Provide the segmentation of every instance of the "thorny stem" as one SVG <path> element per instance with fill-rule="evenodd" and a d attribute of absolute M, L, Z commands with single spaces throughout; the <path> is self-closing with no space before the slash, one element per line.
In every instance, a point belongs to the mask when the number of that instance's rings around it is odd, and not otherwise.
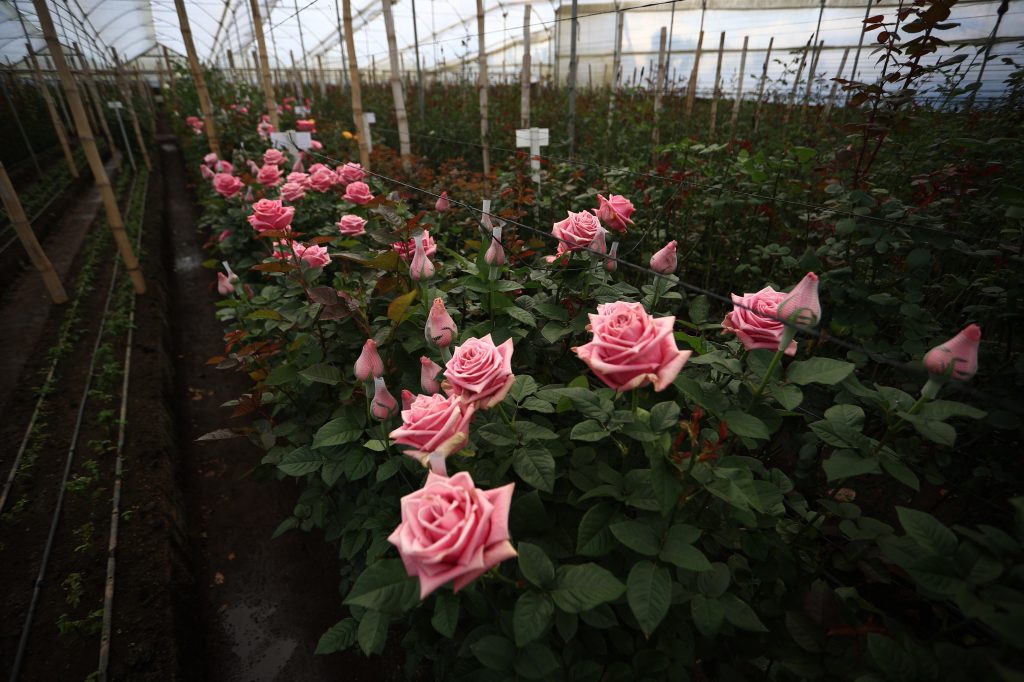
<path fill-rule="evenodd" d="M 770 363 L 760 384 L 755 390 L 753 394 L 753 400 L 755 401 L 760 397 L 781 360 L 785 350 L 779 349 L 774 355 Z"/>

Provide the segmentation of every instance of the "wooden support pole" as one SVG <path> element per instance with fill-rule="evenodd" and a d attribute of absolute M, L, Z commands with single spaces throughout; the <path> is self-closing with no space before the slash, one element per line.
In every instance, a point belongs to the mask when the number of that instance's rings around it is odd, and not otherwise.
<path fill-rule="evenodd" d="M 127 108 L 134 131 L 137 143 L 141 152 L 147 170 L 151 170 L 152 167 L 146 144 L 140 126 L 132 95 L 125 83 L 123 72 L 119 58 L 115 48 L 111 47 L 115 68 L 115 72 L 118 89 Z"/>
<path fill-rule="evenodd" d="M 712 98 L 709 116 L 709 139 L 714 140 L 716 135 L 717 117 L 717 111 L 721 88 L 721 75 L 723 56 L 724 52 L 725 32 L 720 33 L 720 39 Z"/>
<path fill-rule="evenodd" d="M 326 83 L 322 61 L 322 57 L 318 54 L 316 57 L 317 62 L 319 91 L 322 99 L 326 98 Z"/>
<path fill-rule="evenodd" d="M 367 144 L 368 136 L 368 125 L 364 120 L 361 95 L 361 85 L 352 27 L 351 0 L 343 0 L 344 28 L 345 40 L 348 56 L 353 117 L 355 128 L 358 133 L 358 143 L 360 155 L 360 163 L 366 170 L 370 169 L 369 149 Z"/>
<path fill-rule="evenodd" d="M 301 98 L 305 98 L 305 85 L 311 81 L 311 76 L 304 41 L 304 35 L 301 16 L 302 14 L 298 6 L 298 0 L 293 0 L 295 11 L 294 17 L 296 19 L 300 41 L 300 48 L 302 59 L 304 78 L 300 78 L 300 83 L 302 83 L 302 91 Z"/>
<path fill-rule="evenodd" d="M 520 79 L 521 91 L 520 105 L 521 110 L 520 121 L 520 128 L 530 128 L 530 103 L 531 73 L 530 34 L 530 20 L 532 8 L 530 4 L 526 4 L 524 11 L 523 38 L 523 59 Z"/>
<path fill-rule="evenodd" d="M 77 56 L 80 72 L 84 77 L 86 88 L 92 102 L 94 113 L 94 119 L 98 120 L 111 155 L 115 160 L 117 169 L 121 170 L 121 156 L 118 152 L 118 146 L 110 129 L 104 110 L 104 105 L 94 78 L 92 66 L 85 58 L 79 48 L 77 42 L 73 46 L 75 56 Z"/>
<path fill-rule="evenodd" d="M 226 51 L 228 60 L 230 79 L 237 81 L 238 79 L 238 75 L 236 67 L 234 60 L 232 48 L 228 47 Z"/>
<path fill-rule="evenodd" d="M 571 20 L 569 25 L 570 33 L 570 56 L 568 80 L 569 94 L 568 119 L 568 146 L 570 159 L 574 157 L 575 144 L 576 89 L 577 83 L 577 40 L 578 28 L 577 24 L 578 8 L 578 0 L 572 0 L 571 9 Z"/>
<path fill-rule="evenodd" d="M 853 64 L 851 69 L 850 80 L 856 80 L 857 76 L 857 70 L 862 49 L 864 37 L 864 33 L 863 28 L 867 26 L 867 19 L 869 18 L 872 7 L 872 0 L 868 0 L 866 4 L 864 19 L 861 25 L 861 30 L 859 34 L 858 43 Z M 852 96 L 853 91 L 851 91 L 849 96 Z"/>
<path fill-rule="evenodd" d="M 73 120 L 70 114 L 63 94 L 60 87 L 55 87 L 55 98 L 64 117 L 65 123 L 68 129 L 73 129 L 74 125 Z M 54 72 L 57 70 L 50 63 L 49 57 L 44 57 L 44 61 L 48 72 Z"/>
<path fill-rule="evenodd" d="M 699 69 L 700 60 L 704 36 L 704 32 L 702 29 L 699 34 L 697 45 L 694 56 L 694 60 L 687 88 L 687 95 L 685 111 L 685 116 L 688 120 L 691 116 L 695 100 Z"/>
<path fill-rule="evenodd" d="M 412 171 L 409 126 L 405 104 L 404 91 L 401 75 L 393 17 L 391 9 L 391 0 L 381 0 L 387 41 L 389 50 L 390 72 L 390 79 L 399 136 L 400 154 L 403 168 L 407 173 Z"/>
<path fill-rule="evenodd" d="M 79 178 L 79 173 L 68 140 L 65 128 L 62 122 L 51 94 L 41 75 L 36 57 L 30 43 L 26 43 L 27 53 L 36 87 L 41 93 L 70 172 L 73 178 Z M 13 200 L 17 201 L 16 195 Z"/>
<path fill-rule="evenodd" d="M 657 147 L 660 143 L 660 117 L 662 105 L 662 96 L 664 89 L 663 84 L 666 65 L 667 28 L 663 26 L 660 31 L 659 45 L 657 78 L 654 84 L 654 124 L 652 130 L 652 147 Z M 653 155 L 657 156 L 657 150 L 653 149 Z"/>
<path fill-rule="evenodd" d="M 425 97 L 418 38 L 418 34 L 416 4 L 416 0 L 411 1 L 414 38 L 414 45 L 416 65 L 417 81 L 417 91 L 418 111 L 421 122 L 425 117 Z M 529 12 L 529 6 L 527 6 L 527 12 Z"/>
<path fill-rule="evenodd" d="M 339 87 L 348 87 L 349 81 L 349 70 L 346 62 L 347 44 L 343 27 L 341 15 L 338 4 L 338 0 L 335 0 L 335 5 L 337 25 L 339 38 L 339 44 L 341 53 L 342 65 L 341 81 L 339 83 Z"/>
<path fill-rule="evenodd" d="M 298 68 L 295 60 L 293 51 L 289 50 L 290 61 L 291 65 L 291 76 L 294 96 L 300 103 L 304 98 L 304 87 L 302 83 L 302 76 Z"/>
<path fill-rule="evenodd" d="M 820 120 L 828 121 L 836 98 L 839 83 L 836 79 L 842 78 L 846 63 L 850 52 L 850 48 L 846 48 L 844 52 L 829 94 L 827 102 Z"/>
<path fill-rule="evenodd" d="M 264 105 L 270 118 L 270 122 L 275 130 L 280 130 L 280 125 L 275 95 L 271 77 L 266 44 L 258 0 L 250 0 L 250 6 L 254 31 L 256 38 L 260 64 L 262 87 L 264 95 Z"/>
<path fill-rule="evenodd" d="M 749 36 L 745 36 L 744 39 L 739 70 L 738 80 L 734 103 L 730 120 L 730 126 L 729 133 L 731 138 L 734 137 L 734 133 L 742 101 L 744 85 L 745 69 L 748 48 Z"/>
<path fill-rule="evenodd" d="M 787 100 L 787 104 L 782 121 L 783 126 L 787 125 L 796 101 L 796 95 L 811 46 L 811 42 L 812 38 L 810 38 L 801 52 L 798 68 Z"/>
<path fill-rule="evenodd" d="M 621 55 L 623 32 L 624 16 L 617 1 L 615 5 L 616 15 L 616 23 L 614 48 L 608 111 L 606 127 L 606 136 L 610 142 L 614 116 L 614 112 L 621 79 Z"/>
<path fill-rule="evenodd" d="M 487 56 L 485 46 L 485 24 L 482 0 L 476 0 L 477 18 L 479 67 L 478 81 L 480 114 L 481 120 L 480 124 L 484 181 L 484 190 L 486 195 L 489 188 L 490 165 L 488 125 L 488 92 L 489 88 L 487 64 Z"/>
<path fill-rule="evenodd" d="M 125 230 L 117 200 L 97 149 L 77 85 L 64 56 L 63 49 L 57 39 L 52 20 L 45 0 L 33 0 L 39 23 L 58 72 L 73 115 L 79 138 L 104 203 L 107 221 L 136 293 L 142 295 L 145 291 L 145 281 Z"/>
<path fill-rule="evenodd" d="M 213 108 L 200 62 L 197 55 L 187 14 L 183 0 L 174 0 L 186 53 L 195 83 L 199 101 L 205 124 L 205 130 L 211 152 L 220 156 L 219 142 L 213 112 Z"/>
<path fill-rule="evenodd" d="M 2 162 L 0 162 L 0 198 L 9 216 L 19 240 L 25 249 L 33 265 L 40 274 L 53 302 L 59 304 L 67 302 L 68 298 L 59 277 L 38 241 L 26 216 L 9 177 Z"/>
<path fill-rule="evenodd" d="M 760 119 L 764 98 L 764 93 L 766 84 L 768 68 L 770 63 L 771 54 L 775 37 L 771 37 L 765 57 L 762 72 L 760 79 L 758 88 L 757 101 L 753 124 L 753 133 L 757 133 L 759 128 Z"/>
<path fill-rule="evenodd" d="M 811 62 L 809 66 L 807 77 L 807 84 L 801 106 L 798 124 L 798 127 L 802 127 L 804 123 L 812 92 L 813 87 L 815 80 L 817 67 L 824 41 L 820 41 L 817 46 L 813 54 Z"/>

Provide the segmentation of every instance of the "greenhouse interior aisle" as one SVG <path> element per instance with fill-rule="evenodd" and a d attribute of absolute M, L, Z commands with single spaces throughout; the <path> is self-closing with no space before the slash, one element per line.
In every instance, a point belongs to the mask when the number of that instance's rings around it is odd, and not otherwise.
<path fill-rule="evenodd" d="M 206 360 L 223 352 L 223 340 L 211 313 L 217 294 L 209 285 L 209 272 L 200 265 L 204 259 L 194 200 L 186 191 L 186 175 L 179 150 L 170 135 L 159 144 L 166 192 L 165 214 L 173 266 L 171 277 L 175 387 L 179 445 L 188 517 L 189 537 L 195 560 L 197 598 L 202 611 L 194 614 L 205 622 L 205 656 L 194 657 L 206 661 L 206 680 L 328 680 L 338 661 L 313 655 L 312 649 L 321 634 L 338 620 L 341 600 L 336 590 L 336 563 L 331 546 L 308 534 L 290 533 L 272 541 L 271 537 L 281 520 L 288 517 L 300 487 L 266 485 L 245 475 L 259 462 L 260 453 L 242 438 L 196 442 L 197 437 L 223 426 L 228 411 L 219 405 L 245 391 L 242 376 L 207 365 Z M 346 667 L 348 680 L 381 679 L 361 655 Z"/>

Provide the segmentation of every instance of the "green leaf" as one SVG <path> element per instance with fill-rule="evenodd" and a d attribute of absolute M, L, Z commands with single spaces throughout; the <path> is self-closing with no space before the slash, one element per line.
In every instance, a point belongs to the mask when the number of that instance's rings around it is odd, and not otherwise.
<path fill-rule="evenodd" d="M 767 632 L 768 630 L 751 607 L 733 593 L 726 592 L 719 599 L 724 609 L 726 618 L 734 627 L 753 632 Z"/>
<path fill-rule="evenodd" d="M 552 345 L 565 336 L 570 335 L 574 329 L 558 322 L 552 321 L 546 324 L 541 331 L 541 335 Z"/>
<path fill-rule="evenodd" d="M 710 639 L 714 639 L 720 631 L 725 619 L 725 612 L 723 607 L 717 599 L 708 598 L 701 594 L 696 594 L 691 601 L 691 613 L 695 625 L 700 633 Z"/>
<path fill-rule="evenodd" d="M 397 325 L 401 323 L 405 317 L 409 307 L 415 299 L 419 289 L 414 289 L 393 299 L 388 306 L 387 313 L 387 317 Z"/>
<path fill-rule="evenodd" d="M 788 410 L 792 410 L 799 406 L 803 399 L 803 393 L 797 386 L 790 384 L 774 384 L 770 386 L 770 392 L 784 409 Z"/>
<path fill-rule="evenodd" d="M 375 610 L 370 610 L 365 613 L 359 623 L 357 634 L 358 642 L 364 654 L 368 656 L 375 653 L 381 653 L 387 638 L 388 622 L 387 616 Z"/>
<path fill-rule="evenodd" d="M 283 457 L 278 465 L 278 469 L 290 476 L 301 476 L 318 471 L 324 463 L 324 459 L 322 455 L 313 452 L 307 447 L 303 446 L 295 449 Z"/>
<path fill-rule="evenodd" d="M 353 618 L 345 618 L 337 623 L 321 636 L 314 653 L 317 654 L 328 654 L 337 652 L 346 649 L 354 643 L 356 639 L 357 623 Z"/>
<path fill-rule="evenodd" d="M 519 567 L 527 581 L 540 588 L 545 588 L 550 585 L 554 578 L 555 574 L 554 566 L 543 550 L 539 546 L 521 541 L 517 546 Z"/>
<path fill-rule="evenodd" d="M 560 667 L 558 659 L 548 646 L 539 642 L 534 642 L 521 650 L 515 660 L 514 666 L 517 673 L 525 679 L 536 680 L 548 680 L 557 679 L 556 673 Z"/>
<path fill-rule="evenodd" d="M 553 492 L 555 477 L 555 460 L 549 451 L 540 447 L 529 447 L 527 448 L 517 448 L 513 454 L 513 467 L 519 477 L 534 487 L 545 492 Z"/>
<path fill-rule="evenodd" d="M 278 310 L 268 309 L 259 309 L 253 311 L 246 315 L 246 319 L 253 320 L 283 320 L 284 318 Z"/>
<path fill-rule="evenodd" d="M 729 432 L 742 437 L 758 439 L 767 439 L 771 437 L 771 432 L 766 424 L 756 417 L 748 413 L 737 410 L 729 410 L 722 415 L 722 420 L 726 422 Z"/>
<path fill-rule="evenodd" d="M 609 525 L 615 514 L 615 508 L 609 504 L 598 504 L 587 511 L 580 522 L 577 535 L 577 554 L 594 557 L 606 554 L 614 547 L 614 540 Z"/>
<path fill-rule="evenodd" d="M 389 613 L 400 614 L 414 607 L 419 602 L 419 587 L 417 579 L 408 576 L 401 559 L 382 559 L 367 567 L 356 580 L 344 603 L 350 605 L 354 605 Z"/>
<path fill-rule="evenodd" d="M 933 419 L 929 419 L 918 415 L 911 415 L 905 412 L 900 412 L 899 415 L 912 424 L 917 432 L 930 441 L 949 447 L 954 447 L 956 438 L 956 431 L 953 426 L 944 422 Z"/>
<path fill-rule="evenodd" d="M 960 402 L 941 400 L 934 400 L 925 403 L 917 414 L 925 419 L 942 421 L 954 417 L 963 417 L 973 419 L 981 419 L 988 415 L 986 412 L 969 405 Z"/>
<path fill-rule="evenodd" d="M 911 680 L 916 678 L 916 667 L 912 657 L 893 639 L 884 635 L 874 633 L 870 633 L 867 638 L 868 652 L 872 660 L 889 680 Z"/>
<path fill-rule="evenodd" d="M 507 638 L 495 635 L 489 635 L 481 638 L 470 646 L 471 651 L 480 663 L 487 668 L 497 671 L 502 672 L 511 670 L 516 651 L 514 644 Z"/>
<path fill-rule="evenodd" d="M 820 629 L 813 621 L 802 612 L 796 611 L 787 611 L 785 620 L 787 631 L 794 642 L 803 649 L 812 653 L 817 653 L 821 652 Z"/>
<path fill-rule="evenodd" d="M 628 576 L 626 594 L 628 604 L 646 638 L 650 636 L 667 614 L 671 603 L 672 591 L 672 581 L 667 569 L 645 560 L 634 565 Z"/>
<path fill-rule="evenodd" d="M 848 450 L 835 451 L 823 464 L 828 481 L 832 481 L 867 474 L 873 474 L 880 473 L 878 457 L 862 457 L 855 452 Z"/>
<path fill-rule="evenodd" d="M 731 574 L 727 565 L 720 562 L 714 562 L 711 569 L 698 575 L 697 586 L 699 591 L 709 597 L 716 598 L 725 593 L 728 588 L 731 581 Z"/>
<path fill-rule="evenodd" d="M 671 527 L 667 534 L 665 542 L 658 557 L 686 570 L 697 572 L 712 571 L 713 567 L 704 554 L 692 544 L 700 537 L 701 531 L 695 527 L 684 524 L 678 524 Z"/>
<path fill-rule="evenodd" d="M 883 456 L 880 461 L 883 469 L 890 475 L 898 481 L 917 491 L 920 491 L 920 483 L 916 474 L 900 460 L 892 456 Z"/>
<path fill-rule="evenodd" d="M 435 599 L 434 610 L 431 620 L 431 625 L 439 634 L 450 639 L 454 637 L 458 622 L 460 607 L 459 597 L 454 594 L 443 590 L 435 592 Z"/>
<path fill-rule="evenodd" d="M 537 327 L 537 321 L 533 314 L 526 310 L 517 306 L 509 306 L 501 310 L 503 312 L 519 322 L 532 328 Z"/>
<path fill-rule="evenodd" d="M 516 602 L 513 615 L 513 626 L 516 646 L 522 647 L 540 637 L 551 623 L 554 612 L 554 607 L 551 601 L 547 596 L 535 591 L 527 591 L 522 594 Z"/>
<path fill-rule="evenodd" d="M 707 321 L 710 309 L 710 304 L 707 296 L 702 294 L 691 298 L 689 306 L 689 315 L 690 321 L 697 325 L 701 325 Z"/>
<path fill-rule="evenodd" d="M 668 401 L 654 405 L 650 411 L 650 426 L 652 430 L 656 432 L 666 430 L 674 426 L 678 425 L 680 413 L 680 406 L 674 402 Z"/>
<path fill-rule="evenodd" d="M 318 363 L 304 369 L 299 372 L 300 376 L 310 381 L 335 385 L 341 383 L 342 377 L 340 370 L 333 366 L 325 363 Z"/>
<path fill-rule="evenodd" d="M 346 416 L 329 421 L 319 428 L 314 436 L 312 448 L 320 448 L 345 444 L 359 440 L 363 434 L 363 428 L 352 423 Z"/>
<path fill-rule="evenodd" d="M 574 440 L 589 442 L 599 441 L 607 437 L 609 433 L 605 427 L 594 419 L 588 419 L 575 425 L 571 431 L 570 438 Z"/>
<path fill-rule="evenodd" d="M 959 544 L 956 535 L 948 528 L 932 516 L 924 512 L 904 507 L 897 506 L 896 510 L 901 524 L 909 537 L 913 539 L 918 545 L 927 550 L 932 554 L 941 557 L 953 556 Z"/>
<path fill-rule="evenodd" d="M 853 363 L 826 358 L 817 357 L 802 361 L 795 361 L 789 365 L 786 375 L 787 381 L 800 385 L 815 383 L 827 385 L 833 385 L 842 381 L 853 372 L 855 367 Z"/>
<path fill-rule="evenodd" d="M 478 429 L 476 429 L 476 433 L 485 440 L 494 445 L 502 447 L 518 444 L 518 439 L 515 433 L 505 424 L 493 422 L 484 425 Z"/>
<path fill-rule="evenodd" d="M 627 521 L 610 525 L 611 532 L 622 544 L 645 556 L 653 556 L 658 553 L 659 541 L 653 529 L 648 524 L 637 521 Z"/>
<path fill-rule="evenodd" d="M 508 397 L 517 403 L 521 403 L 527 397 L 537 393 L 538 387 L 537 383 L 530 375 L 518 375 L 508 393 Z"/>
<path fill-rule="evenodd" d="M 549 593 L 556 605 L 565 612 L 576 613 L 589 610 L 601 604 L 611 602 L 621 597 L 627 587 L 607 570 L 593 563 L 577 565 L 562 566 L 557 569 L 554 589 Z"/>

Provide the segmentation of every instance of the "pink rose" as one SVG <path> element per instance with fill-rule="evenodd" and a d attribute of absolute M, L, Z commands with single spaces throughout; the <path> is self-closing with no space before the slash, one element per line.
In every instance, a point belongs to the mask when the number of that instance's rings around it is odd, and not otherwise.
<path fill-rule="evenodd" d="M 438 377 L 444 369 L 425 356 L 421 356 L 420 360 L 421 364 L 421 372 L 420 381 L 423 392 L 429 395 L 435 394 L 440 391 L 441 387 Z"/>
<path fill-rule="evenodd" d="M 269 123 L 269 121 L 263 121 L 258 124 L 257 129 L 258 136 L 264 139 L 269 139 L 270 135 L 274 132 L 274 128 L 272 124 Z"/>
<path fill-rule="evenodd" d="M 311 268 L 324 267 L 330 263 L 331 259 L 327 248 L 319 245 L 313 244 L 306 246 L 298 242 L 293 244 L 297 256 L 304 262 L 306 266 Z"/>
<path fill-rule="evenodd" d="M 310 187 L 310 177 L 307 173 L 301 172 L 291 172 L 286 176 L 286 181 L 290 183 L 295 183 L 300 185 L 305 189 Z"/>
<path fill-rule="evenodd" d="M 217 161 L 213 164 L 214 170 L 220 173 L 233 173 L 234 167 L 230 162 L 226 161 Z"/>
<path fill-rule="evenodd" d="M 446 191 L 442 191 L 441 196 L 437 200 L 435 204 L 435 209 L 439 212 L 447 212 L 450 208 L 450 202 Z"/>
<path fill-rule="evenodd" d="M 777 318 L 800 325 L 811 326 L 817 325 L 821 315 L 821 308 L 818 293 L 818 284 L 819 280 L 816 274 L 811 272 L 804 277 L 781 302 L 777 309 Z"/>
<path fill-rule="evenodd" d="M 247 160 L 247 165 L 249 169 L 251 174 L 255 176 L 259 173 L 260 166 L 256 165 L 255 162 L 251 160 Z"/>
<path fill-rule="evenodd" d="M 971 324 L 951 339 L 930 350 L 924 357 L 924 365 L 930 374 L 944 377 L 948 376 L 959 381 L 967 381 L 977 373 L 978 367 L 978 354 L 981 336 L 981 328 L 975 324 Z"/>
<path fill-rule="evenodd" d="M 492 231 L 490 242 L 485 254 L 485 262 L 491 266 L 501 266 L 505 264 L 505 254 L 502 243 L 502 228 L 496 226 Z"/>
<path fill-rule="evenodd" d="M 409 267 L 410 271 L 410 278 L 415 281 L 430 279 L 435 273 L 435 268 L 433 264 L 425 254 L 422 235 L 418 235 L 414 238 L 415 246 L 414 255 Z"/>
<path fill-rule="evenodd" d="M 671 316 L 656 318 L 647 313 L 642 304 L 619 301 L 597 305 L 597 313 L 589 315 L 593 338 L 589 343 L 573 349 L 581 360 L 586 363 L 599 379 L 615 390 L 622 392 L 653 383 L 655 391 L 660 391 L 670 385 L 691 355 L 691 351 L 680 351 L 676 346 L 673 333 L 675 318 Z"/>
<path fill-rule="evenodd" d="M 325 192 L 330 190 L 336 181 L 336 176 L 333 171 L 325 168 L 321 170 L 311 171 L 310 182 L 312 189 L 319 192 Z"/>
<path fill-rule="evenodd" d="M 218 272 L 217 274 L 218 278 L 218 292 L 223 296 L 228 296 L 234 293 L 234 287 L 232 282 L 226 274 Z M 237 280 L 237 275 L 235 279 Z"/>
<path fill-rule="evenodd" d="M 651 257 L 650 264 L 651 269 L 661 274 L 666 275 L 673 274 L 677 267 L 678 263 L 676 250 L 677 246 L 676 240 L 673 240 L 668 243 Z"/>
<path fill-rule="evenodd" d="M 769 286 L 755 293 L 746 293 L 742 296 L 732 295 L 732 300 L 735 306 L 733 310 L 726 315 L 722 323 L 724 332 L 736 334 L 747 350 L 762 349 L 778 350 L 785 330 L 785 325 L 775 317 L 779 303 L 786 297 L 785 293 L 776 291 Z M 794 340 L 785 350 L 786 355 L 795 356 L 798 344 Z"/>
<path fill-rule="evenodd" d="M 362 181 L 365 177 L 365 172 L 360 164 L 350 162 L 336 168 L 336 173 L 339 181 L 344 184 L 348 184 Z"/>
<path fill-rule="evenodd" d="M 403 389 L 401 392 L 401 398 L 402 410 L 409 410 L 416 396 L 412 392 L 407 389 Z"/>
<path fill-rule="evenodd" d="M 608 249 L 606 239 L 607 231 L 602 226 L 598 231 L 597 235 L 590 246 L 590 250 L 600 254 L 606 254 Z"/>
<path fill-rule="evenodd" d="M 225 198 L 230 198 L 239 195 L 244 185 L 240 179 L 227 173 L 218 173 L 214 178 L 213 183 L 214 189 Z"/>
<path fill-rule="evenodd" d="M 367 221 L 356 215 L 348 214 L 340 219 L 337 224 L 340 234 L 347 236 L 359 236 L 365 234 L 365 228 Z"/>
<path fill-rule="evenodd" d="M 283 200 L 293 203 L 301 199 L 305 196 L 305 190 L 301 184 L 294 182 L 287 182 L 280 188 L 280 195 Z"/>
<path fill-rule="evenodd" d="M 258 233 L 270 230 L 277 230 L 284 231 L 289 229 L 295 212 L 295 208 L 283 206 L 282 202 L 278 200 L 262 199 L 253 204 L 254 213 L 248 216 L 248 221 Z"/>
<path fill-rule="evenodd" d="M 200 170 L 202 177 L 207 180 L 211 180 L 215 178 L 215 174 L 209 167 L 205 165 L 201 165 Z"/>
<path fill-rule="evenodd" d="M 411 261 L 415 253 L 416 244 L 414 239 L 411 239 L 406 242 L 398 242 L 391 244 L 394 249 L 404 261 L 409 262 Z M 437 244 L 430 235 L 428 230 L 422 231 L 422 242 L 425 255 L 429 258 L 435 256 L 437 249 Z"/>
<path fill-rule="evenodd" d="M 360 205 L 366 204 L 374 198 L 370 191 L 369 186 L 362 182 L 353 182 L 347 185 L 343 198 L 348 201 L 355 204 Z"/>
<path fill-rule="evenodd" d="M 311 175 L 321 170 L 325 170 L 333 174 L 335 173 L 328 166 L 322 163 L 314 163 L 309 167 L 308 171 L 310 175 Z M 332 182 L 336 182 L 336 175 L 335 178 Z"/>
<path fill-rule="evenodd" d="M 354 365 L 354 372 L 357 379 L 361 381 L 367 381 L 371 376 L 375 378 L 382 376 L 384 372 L 383 362 L 378 353 L 376 342 L 372 339 L 367 339 L 363 347 L 360 355 Z"/>
<path fill-rule="evenodd" d="M 499 346 L 495 346 L 489 333 L 481 338 L 471 338 L 454 350 L 452 357 L 446 364 L 444 375 L 446 379 L 446 392 L 452 395 L 462 396 L 467 402 L 478 403 L 481 408 L 486 409 L 492 407 L 502 401 L 515 381 L 515 377 L 512 373 L 511 362 L 513 351 L 513 341 L 509 339 Z"/>
<path fill-rule="evenodd" d="M 430 472 L 423 488 L 401 499 L 402 522 L 387 539 L 398 549 L 408 574 L 419 578 L 421 599 L 453 579 L 455 592 L 462 589 L 493 566 L 515 556 L 516 552 L 509 541 L 508 518 L 514 484 L 491 490 L 478 489 L 467 471 L 448 478 Z"/>
<path fill-rule="evenodd" d="M 216 153 L 210 152 L 203 157 L 203 161 L 206 165 L 211 166 L 218 160 L 218 156 Z"/>
<path fill-rule="evenodd" d="M 435 453 L 443 458 L 461 449 L 468 441 L 469 425 L 476 408 L 457 396 L 446 397 L 440 394 L 415 396 L 410 406 L 402 412 L 403 425 L 389 434 L 396 443 L 411 447 L 404 453 L 426 464 L 425 459 Z"/>
<path fill-rule="evenodd" d="M 301 156 L 302 152 L 300 152 L 300 157 L 296 159 L 296 160 L 292 167 L 292 172 L 303 172 L 304 170 Z"/>
<path fill-rule="evenodd" d="M 442 299 L 438 297 L 434 301 L 430 310 L 425 327 L 425 337 L 428 342 L 438 347 L 445 348 L 452 344 L 457 337 L 458 331 L 453 319 L 447 311 Z"/>
<path fill-rule="evenodd" d="M 283 173 L 277 166 L 271 165 L 264 165 L 259 171 L 256 178 L 259 183 L 267 187 L 271 187 L 276 186 L 282 182 L 282 177 Z"/>
<path fill-rule="evenodd" d="M 265 165 L 279 166 L 284 164 L 287 160 L 286 156 L 279 150 L 274 148 L 268 148 L 263 155 L 263 161 Z"/>
<path fill-rule="evenodd" d="M 374 379 L 375 391 L 371 403 L 371 413 L 374 418 L 380 421 L 385 421 L 398 411 L 398 404 L 396 400 L 388 391 L 383 377 L 377 377 Z"/>
<path fill-rule="evenodd" d="M 311 139 L 310 143 L 310 147 L 314 150 L 315 150 L 319 151 L 323 149 L 323 147 L 322 143 L 316 140 Z"/>
<path fill-rule="evenodd" d="M 627 230 L 627 226 L 634 223 L 630 218 L 635 209 L 632 203 L 622 195 L 613 195 L 607 199 L 598 193 L 599 207 L 596 211 L 598 218 L 611 229 L 624 234 Z"/>
<path fill-rule="evenodd" d="M 224 229 L 218 236 L 218 242 L 222 242 L 229 238 L 232 234 L 232 231 L 228 229 Z"/>
<path fill-rule="evenodd" d="M 566 250 L 575 251 L 588 248 L 595 238 L 601 226 L 597 216 L 588 212 L 576 213 L 569 211 L 567 218 L 553 225 L 552 233 L 566 245 Z"/>
<path fill-rule="evenodd" d="M 296 130 L 300 132 L 309 132 L 314 133 L 316 132 L 315 121 L 314 119 L 300 119 L 296 121 Z"/>

